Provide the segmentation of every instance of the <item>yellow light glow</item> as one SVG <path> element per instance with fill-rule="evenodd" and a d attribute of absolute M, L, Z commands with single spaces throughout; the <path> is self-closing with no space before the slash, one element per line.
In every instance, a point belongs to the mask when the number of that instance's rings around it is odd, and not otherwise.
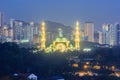
<path fill-rule="evenodd" d="M 88 52 L 92 50 L 89 48 L 84 48 L 83 50 L 84 52 Z"/>
<path fill-rule="evenodd" d="M 42 22 L 42 26 L 45 26 L 45 22 Z"/>
<path fill-rule="evenodd" d="M 87 65 L 91 63 L 90 62 L 86 62 Z"/>
<path fill-rule="evenodd" d="M 65 52 L 66 46 L 64 44 L 60 43 L 56 45 L 56 49 L 61 52 Z"/>
<path fill-rule="evenodd" d="M 86 72 L 79 72 L 79 76 L 81 76 L 81 77 L 86 75 Z"/>
<path fill-rule="evenodd" d="M 89 67 L 86 65 L 84 65 L 83 68 L 86 69 Z"/>
<path fill-rule="evenodd" d="M 95 69 L 101 69 L 101 66 L 96 65 L 92 67 Z"/>
<path fill-rule="evenodd" d="M 71 66 L 75 67 L 78 67 L 79 65 L 76 63 Z"/>
<path fill-rule="evenodd" d="M 49 47 L 47 46 L 46 45 L 47 40 L 46 37 L 47 33 L 46 35 L 46 30 L 45 26 L 46 26 L 45 22 L 42 22 L 41 25 L 41 29 L 40 40 L 39 38 L 40 42 L 40 46 L 37 48 L 40 48 L 40 50 L 43 50 L 48 53 L 54 51 L 52 52 L 56 51 L 63 52 L 69 51 L 80 50 L 80 40 L 81 42 L 80 38 L 80 34 L 79 23 L 77 20 L 76 25 L 75 32 L 75 36 L 74 40 L 75 44 L 74 45 L 76 46 L 72 47 L 74 46 L 69 42 L 71 41 L 67 40 L 68 39 L 64 37 L 63 33 L 61 28 L 59 28 L 59 37 L 55 39 L 56 40 L 52 42 Z"/>
<path fill-rule="evenodd" d="M 113 69 L 111 70 L 115 70 L 115 66 L 110 67 Z"/>
<path fill-rule="evenodd" d="M 46 47 L 46 37 L 45 26 L 45 22 L 42 22 L 41 29 L 41 36 L 39 37 L 41 37 L 40 41 L 41 45 L 41 49 L 45 49 Z"/>
<path fill-rule="evenodd" d="M 77 21 L 76 20 L 76 25 L 79 26 L 79 22 Z"/>
<path fill-rule="evenodd" d="M 77 20 L 76 24 L 75 35 L 75 49 L 78 50 L 80 49 L 80 35 L 79 26 L 79 22 Z"/>

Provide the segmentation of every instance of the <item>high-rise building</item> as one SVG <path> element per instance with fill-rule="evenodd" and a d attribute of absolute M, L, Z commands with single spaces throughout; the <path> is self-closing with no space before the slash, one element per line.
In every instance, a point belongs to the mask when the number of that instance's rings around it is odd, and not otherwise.
<path fill-rule="evenodd" d="M 4 24 L 4 21 L 3 14 L 4 13 L 0 12 L 0 38 L 2 35 L 2 28 Z M 2 42 L 2 39 L 1 40 Z"/>
<path fill-rule="evenodd" d="M 86 35 L 88 40 L 90 42 L 94 42 L 94 23 L 92 22 L 86 22 L 84 26 L 85 37 Z"/>
<path fill-rule="evenodd" d="M 101 44 L 102 44 L 102 32 L 100 31 L 95 31 L 94 36 L 94 42 Z"/>
<path fill-rule="evenodd" d="M 2 28 L 2 36 L 8 36 L 8 26 L 6 25 L 5 24 Z"/>
<path fill-rule="evenodd" d="M 86 38 L 84 31 L 85 30 L 80 30 L 80 37 L 81 41 L 86 41 L 85 36 Z"/>
<path fill-rule="evenodd" d="M 4 24 L 1 28 L 1 32 L 0 39 L 1 37 L 0 42 L 4 42 L 2 43 L 7 42 L 12 42 L 13 40 L 13 34 L 12 36 L 13 32 L 12 27 L 11 29 L 8 25 Z"/>
<path fill-rule="evenodd" d="M 2 27 L 4 23 L 4 16 L 2 12 L 0 12 L 0 27 Z"/>
<path fill-rule="evenodd" d="M 120 24 L 116 24 L 116 31 L 117 29 L 116 34 L 116 43 L 117 41 L 116 45 L 120 45 Z"/>
<path fill-rule="evenodd" d="M 38 34 L 34 34 L 33 37 L 33 44 L 39 44 L 40 42 L 39 43 L 40 39 L 39 41 L 39 35 Z"/>
<path fill-rule="evenodd" d="M 11 39 L 13 42 L 13 28 L 8 28 L 8 35 Z"/>
<path fill-rule="evenodd" d="M 34 22 L 30 22 L 30 23 L 19 20 L 15 20 L 11 19 L 10 24 L 10 28 L 14 29 L 13 30 L 13 38 L 14 36 L 13 40 L 16 42 L 20 42 L 21 43 L 25 42 L 30 43 L 32 44 L 33 42 L 33 36 L 39 34 L 38 31 L 39 31 L 38 27 Z"/>
<path fill-rule="evenodd" d="M 98 31 L 99 36 L 99 40 L 98 43 L 101 44 L 102 44 L 102 32 L 100 31 Z"/>
<path fill-rule="evenodd" d="M 19 42 L 19 41 L 21 38 L 22 37 L 21 34 L 23 34 L 21 31 L 23 24 L 23 22 L 21 21 L 15 20 L 10 24 L 13 25 L 13 30 L 14 40 L 15 42 Z"/>
<path fill-rule="evenodd" d="M 120 26 L 117 22 L 117 24 L 112 25 L 114 24 L 104 24 L 103 26 L 103 30 L 102 37 L 103 35 L 102 40 L 103 45 L 104 44 L 108 44 L 112 46 L 116 46 L 120 45 Z"/>
<path fill-rule="evenodd" d="M 109 45 L 114 46 L 116 42 L 116 31 L 115 33 L 116 30 L 115 25 L 111 24 L 110 26 L 109 24 L 109 34 L 108 32 L 109 35 L 105 37 L 109 37 Z"/>
<path fill-rule="evenodd" d="M 110 34 L 111 30 L 110 32 L 111 29 L 110 29 L 112 25 L 113 24 L 103 24 L 102 29 L 102 44 L 110 44 L 110 40 L 111 36 L 110 38 Z"/>
<path fill-rule="evenodd" d="M 114 25 L 111 29 L 111 34 L 112 32 L 111 37 L 113 38 L 111 38 L 113 42 L 113 45 L 116 46 L 120 45 L 120 24 L 117 23 L 115 24 Z"/>
<path fill-rule="evenodd" d="M 10 19 L 10 27 L 13 28 L 14 24 L 14 19 Z"/>

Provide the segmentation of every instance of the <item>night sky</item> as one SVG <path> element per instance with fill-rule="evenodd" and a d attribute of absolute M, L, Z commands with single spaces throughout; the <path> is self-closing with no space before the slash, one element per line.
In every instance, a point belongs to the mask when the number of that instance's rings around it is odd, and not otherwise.
<path fill-rule="evenodd" d="M 63 23 L 67 25 L 73 26 L 76 20 L 78 20 L 82 23 L 86 21 L 93 21 L 95 24 L 96 29 L 101 29 L 102 24 L 105 23 L 113 23 L 120 22 L 120 0 L 0 0 L 0 11 L 3 12 L 4 12 L 6 23 L 11 18 L 19 20 L 30 21 L 32 21 L 39 22 L 43 20 L 48 20 Z"/>

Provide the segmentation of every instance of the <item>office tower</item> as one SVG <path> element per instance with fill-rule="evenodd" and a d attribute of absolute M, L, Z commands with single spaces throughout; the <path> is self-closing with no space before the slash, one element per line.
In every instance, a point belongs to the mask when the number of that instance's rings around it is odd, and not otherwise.
<path fill-rule="evenodd" d="M 85 22 L 84 28 L 85 36 L 87 36 L 87 40 L 90 42 L 94 42 L 94 23 L 92 22 Z"/>
<path fill-rule="evenodd" d="M 8 26 L 6 25 L 5 24 L 2 28 L 2 36 L 6 36 L 7 38 L 8 34 Z"/>
<path fill-rule="evenodd" d="M 8 37 L 10 37 L 13 42 L 13 28 L 8 28 Z"/>
<path fill-rule="evenodd" d="M 110 44 L 110 40 L 111 36 L 109 35 L 111 35 L 111 31 L 110 30 L 112 29 L 110 29 L 112 25 L 113 24 L 103 24 L 102 29 L 102 44 Z"/>
<path fill-rule="evenodd" d="M 116 31 L 115 33 L 116 30 L 115 25 L 111 24 L 111 26 L 109 26 L 109 35 L 105 37 L 109 37 L 109 45 L 114 46 L 116 42 Z"/>
<path fill-rule="evenodd" d="M 115 24 L 114 25 L 111 29 L 111 42 L 112 44 L 111 45 L 115 46 L 119 46 L 120 44 L 120 24 L 117 23 Z"/>
<path fill-rule="evenodd" d="M 33 37 L 33 44 L 39 44 L 40 42 L 39 43 L 40 39 L 39 41 L 39 35 L 38 34 L 34 34 Z"/>
<path fill-rule="evenodd" d="M 102 44 L 102 32 L 100 31 L 98 31 L 99 36 L 99 40 L 98 43 L 101 44 Z"/>
<path fill-rule="evenodd" d="M 28 31 L 29 26 L 28 25 L 26 22 L 18 20 L 14 20 L 12 24 L 13 24 L 13 32 L 14 38 L 13 38 L 15 42 L 17 42 L 20 43 L 18 42 L 28 41 L 28 33 L 31 31 Z"/>
<path fill-rule="evenodd" d="M 31 27 L 33 27 L 33 32 L 32 36 L 33 36 L 32 40 L 33 44 L 41 43 L 39 41 L 39 39 L 40 35 L 39 37 L 40 29 L 40 28 L 38 24 L 34 23 L 32 24 L 35 24 Z"/>
<path fill-rule="evenodd" d="M 81 41 L 86 41 L 86 37 L 83 29 L 82 31 L 81 29 L 80 33 L 80 37 Z"/>
<path fill-rule="evenodd" d="M 117 46 L 120 45 L 120 24 L 116 24 L 116 31 L 117 29 L 116 34 L 116 44 Z"/>
<path fill-rule="evenodd" d="M 2 36 L 2 29 L 4 22 L 3 14 L 4 13 L 0 12 L 0 36 Z M 1 40 L 2 42 L 2 39 Z"/>
<path fill-rule="evenodd" d="M 13 34 L 12 36 L 13 33 L 11 29 L 10 30 L 9 26 L 4 24 L 2 27 L 2 33 L 1 38 L 1 42 L 12 42 L 13 38 Z"/>
<path fill-rule="evenodd" d="M 39 28 L 38 30 L 38 26 L 33 22 L 30 22 L 30 23 L 19 20 L 15 20 L 11 19 L 10 24 L 10 28 L 14 29 L 13 30 L 13 34 L 14 38 L 12 39 L 16 42 L 23 43 L 31 43 L 32 45 L 33 41 L 33 36 L 38 34 Z"/>
<path fill-rule="evenodd" d="M 21 36 L 20 36 L 22 32 L 21 31 L 22 25 L 23 27 L 23 22 L 18 20 L 14 20 L 13 23 L 10 24 L 13 24 L 13 30 L 14 40 L 15 42 L 19 42 L 19 41 L 21 38 Z"/>
<path fill-rule="evenodd" d="M 101 44 L 102 44 L 102 32 L 98 31 L 95 31 L 94 36 L 94 42 Z"/>
<path fill-rule="evenodd" d="M 27 29 L 27 34 L 26 39 L 28 39 L 31 44 L 33 41 L 33 37 L 34 31 L 33 33 L 34 27 L 34 22 L 30 22 L 26 27 L 27 28 L 26 31 Z"/>
<path fill-rule="evenodd" d="M 14 24 L 14 19 L 10 19 L 10 27 L 13 28 Z"/>
<path fill-rule="evenodd" d="M 94 34 L 94 42 L 97 43 L 98 43 L 99 39 L 99 35 L 98 31 L 95 31 Z"/>
<path fill-rule="evenodd" d="M 2 27 L 4 23 L 4 16 L 2 12 L 0 12 L 0 27 Z"/>
<path fill-rule="evenodd" d="M 103 40 L 102 38 L 103 42 L 102 40 L 103 44 L 108 44 L 112 46 L 116 46 L 120 45 L 120 24 L 116 23 L 117 24 L 112 25 L 114 24 L 104 24 L 103 27 L 103 36 L 102 34 L 103 38 L 102 36 Z"/>

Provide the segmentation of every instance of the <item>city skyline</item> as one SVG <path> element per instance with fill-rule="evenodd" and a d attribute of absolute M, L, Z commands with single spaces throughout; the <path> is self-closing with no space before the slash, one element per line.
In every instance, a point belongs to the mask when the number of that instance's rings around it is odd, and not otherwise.
<path fill-rule="evenodd" d="M 47 20 L 54 21 L 58 22 L 63 23 L 66 25 L 74 26 L 76 20 L 79 20 L 81 23 L 87 21 L 93 21 L 95 24 L 95 28 L 101 30 L 102 24 L 107 23 L 111 23 L 120 22 L 120 18 L 119 13 L 120 15 L 119 8 L 120 10 L 119 2 L 120 2 L 119 0 L 109 1 L 109 2 L 106 0 L 97 1 L 93 0 L 90 1 L 86 0 L 82 1 L 82 0 L 77 1 L 77 0 L 72 1 L 62 0 L 58 1 L 54 0 L 47 1 L 49 0 L 34 0 L 36 1 L 28 0 L 11 0 L 13 1 L 5 0 L 1 0 L 0 7 L 0 11 L 4 13 L 5 21 L 6 22 L 8 22 L 11 18 L 20 20 L 29 21 L 39 22 L 43 20 Z"/>
<path fill-rule="evenodd" d="M 120 10 L 120 0 L 0 0 L 0 80 L 120 80 Z"/>

